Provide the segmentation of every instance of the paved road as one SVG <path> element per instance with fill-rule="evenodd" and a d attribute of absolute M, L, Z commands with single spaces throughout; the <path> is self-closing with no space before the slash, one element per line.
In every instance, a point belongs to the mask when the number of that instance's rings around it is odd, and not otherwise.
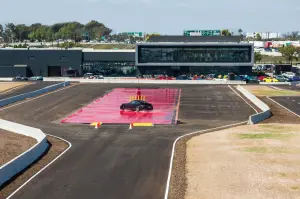
<path fill-rule="evenodd" d="M 167 176 L 172 145 L 177 137 L 186 133 L 248 120 L 248 115 L 255 113 L 251 108 L 226 86 L 194 85 L 167 85 L 162 87 L 181 87 L 182 91 L 179 118 L 182 124 L 176 126 L 172 125 L 149 127 L 145 128 L 141 127 L 128 130 L 128 126 L 116 125 L 102 126 L 97 130 L 88 126 L 82 125 L 59 124 L 57 121 L 79 108 L 89 103 L 97 97 L 101 96 L 109 90 L 118 87 L 136 87 L 135 85 L 99 84 L 81 84 L 37 99 L 21 105 L 0 111 L 0 117 L 42 129 L 46 133 L 63 137 L 72 143 L 72 148 L 61 158 L 35 178 L 17 193 L 13 198 L 32 199 L 51 199 L 55 198 L 64 199 L 100 198 L 115 199 L 154 199 L 163 198 Z M 139 87 L 160 87 L 158 85 L 139 85 Z"/>
<path fill-rule="evenodd" d="M 275 87 L 277 87 L 281 89 L 289 90 L 300 91 L 300 86 L 296 86 L 286 85 L 275 85 Z"/>
<path fill-rule="evenodd" d="M 18 88 L 14 90 L 0 94 L 0 99 L 4 99 L 18 95 L 25 93 L 30 92 L 41 89 L 50 85 L 55 84 L 54 82 L 33 82 L 35 83 L 22 87 Z"/>
<path fill-rule="evenodd" d="M 273 97 L 271 98 L 275 100 L 275 101 L 279 103 L 285 107 L 289 109 L 295 113 L 299 115 L 300 115 L 300 97 L 298 96 L 286 96 L 284 97 Z"/>

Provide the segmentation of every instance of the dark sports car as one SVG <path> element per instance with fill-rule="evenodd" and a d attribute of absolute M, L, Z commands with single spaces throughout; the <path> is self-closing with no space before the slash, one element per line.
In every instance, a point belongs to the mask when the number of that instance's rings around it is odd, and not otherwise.
<path fill-rule="evenodd" d="M 132 102 L 122 104 L 120 107 L 121 110 L 125 110 L 125 109 L 139 112 L 141 110 L 153 110 L 153 105 L 147 102 L 140 100 L 135 100 L 131 101 Z"/>

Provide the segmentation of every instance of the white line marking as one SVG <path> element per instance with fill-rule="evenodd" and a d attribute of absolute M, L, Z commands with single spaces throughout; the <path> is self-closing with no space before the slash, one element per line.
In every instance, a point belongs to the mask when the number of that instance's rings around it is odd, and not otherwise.
<path fill-rule="evenodd" d="M 287 108 L 274 100 L 268 97 L 267 96 L 268 99 L 280 106 L 288 111 L 293 114 L 300 118 L 300 115 L 299 115 L 296 113 Z"/>
<path fill-rule="evenodd" d="M 274 86 L 268 86 L 270 87 L 277 90 L 284 90 L 286 89 L 282 89 Z"/>
<path fill-rule="evenodd" d="M 43 171 L 53 163 L 64 154 L 72 147 L 72 144 L 68 141 L 60 137 L 48 134 L 46 134 L 46 135 L 54 137 L 58 139 L 60 139 L 65 142 L 69 144 L 69 147 L 66 149 L 58 156 L 49 163 L 35 174 L 24 183 L 12 193 L 5 199 L 8 199 L 12 197 L 21 189 L 32 180 L 39 174 Z"/>
<path fill-rule="evenodd" d="M 245 104 L 247 104 L 257 113 L 259 112 L 250 104 L 238 93 L 229 85 L 227 86 L 237 95 L 245 102 L 247 103 Z"/>
<path fill-rule="evenodd" d="M 20 104 L 26 103 L 39 98 L 55 93 L 66 89 L 70 88 L 74 86 L 75 86 L 77 85 L 72 85 L 70 86 L 64 87 L 60 89 L 50 92 L 43 94 L 37 97 L 31 98 L 27 99 L 29 100 L 22 101 L 18 103 L 16 103 L 12 105 L 5 106 L 2 108 L 0 108 L 0 111 L 11 108 L 15 106 L 22 105 Z"/>
<path fill-rule="evenodd" d="M 169 188 L 170 184 L 170 179 L 171 179 L 173 163 L 174 155 L 176 144 L 178 141 L 179 140 L 184 137 L 187 136 L 195 134 L 202 133 L 207 131 L 216 130 L 233 126 L 243 124 L 247 124 L 247 121 L 243 121 L 245 122 L 236 123 L 222 126 L 208 129 L 203 130 L 186 134 L 179 137 L 174 141 L 171 154 L 169 169 L 167 181 L 165 193 L 164 199 L 168 199 Z"/>

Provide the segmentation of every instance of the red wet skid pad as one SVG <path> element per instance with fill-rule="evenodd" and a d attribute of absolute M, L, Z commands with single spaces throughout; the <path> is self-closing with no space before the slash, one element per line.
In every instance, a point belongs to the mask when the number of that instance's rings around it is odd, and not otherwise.
<path fill-rule="evenodd" d="M 62 120 L 61 119 L 61 123 L 85 123 L 100 122 L 110 124 L 126 124 L 138 122 L 158 124 L 170 124 L 174 123 L 175 118 L 176 114 L 176 108 L 178 100 L 179 94 L 179 89 L 169 88 L 148 89 L 128 88 L 117 88 L 102 97 L 98 98 L 88 105 L 82 108 L 73 114 Z M 125 110 L 125 111 L 120 110 L 120 105 L 123 103 L 128 103 L 130 100 L 130 96 L 145 96 L 145 100 L 153 105 L 154 109 L 153 111 L 142 111 L 138 112 Z"/>

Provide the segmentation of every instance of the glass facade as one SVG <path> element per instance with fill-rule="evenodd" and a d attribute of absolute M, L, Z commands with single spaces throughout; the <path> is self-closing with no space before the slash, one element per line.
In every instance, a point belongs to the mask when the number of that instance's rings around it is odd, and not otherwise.
<path fill-rule="evenodd" d="M 139 46 L 138 51 L 138 63 L 251 63 L 251 57 L 252 55 L 251 46 Z"/>
<path fill-rule="evenodd" d="M 84 61 L 83 64 L 83 73 L 97 73 L 101 74 L 105 76 L 117 76 L 115 77 L 122 76 L 135 76 L 137 71 L 137 68 L 135 67 L 135 63 L 134 61 L 130 62 L 116 62 L 110 61 L 112 62 L 104 61 Z"/>

